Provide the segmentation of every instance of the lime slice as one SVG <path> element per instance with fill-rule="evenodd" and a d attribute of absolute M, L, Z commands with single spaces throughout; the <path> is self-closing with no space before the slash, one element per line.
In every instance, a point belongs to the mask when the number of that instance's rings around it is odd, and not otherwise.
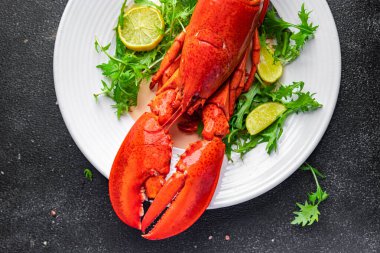
<path fill-rule="evenodd" d="M 268 102 L 263 104 L 262 104 L 257 107 L 247 116 L 246 123 L 246 127 L 249 133 L 252 135 L 258 134 L 269 126 L 279 117 L 284 113 L 287 109 L 283 104 L 275 102 Z"/>
<path fill-rule="evenodd" d="M 163 31 L 165 26 L 163 18 L 159 11 L 156 8 L 148 6 L 136 6 L 129 9 L 125 12 L 124 17 L 123 26 L 119 26 L 118 29 L 119 36 L 124 45 L 128 48 L 132 50 L 139 51 L 148 51 L 153 49 L 160 43 L 163 38 Z"/>
<path fill-rule="evenodd" d="M 261 47 L 260 52 L 260 61 L 258 65 L 258 73 L 264 82 L 271 84 L 275 82 L 281 77 L 283 72 L 283 68 L 282 64 L 278 61 L 274 62 L 273 54 L 273 50 L 267 47 Z"/>

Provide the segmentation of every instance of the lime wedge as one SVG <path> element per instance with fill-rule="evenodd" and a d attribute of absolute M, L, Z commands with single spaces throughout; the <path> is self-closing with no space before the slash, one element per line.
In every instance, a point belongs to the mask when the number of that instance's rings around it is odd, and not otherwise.
<path fill-rule="evenodd" d="M 124 17 L 123 26 L 119 26 L 118 29 L 119 36 L 124 45 L 128 48 L 132 50 L 139 51 L 148 51 L 153 49 L 160 43 L 163 38 L 163 31 L 165 26 L 163 18 L 159 10 L 153 7 L 147 6 L 136 6 L 129 9 L 125 12 Z"/>
<path fill-rule="evenodd" d="M 271 84 L 275 82 L 281 77 L 283 72 L 283 68 L 282 64 L 278 61 L 274 63 L 273 50 L 267 47 L 261 47 L 260 52 L 260 61 L 258 65 L 258 74 L 260 75 L 261 79 L 267 83 Z"/>
<path fill-rule="evenodd" d="M 247 117 L 246 122 L 246 127 L 249 133 L 252 135 L 258 134 L 269 126 L 284 113 L 287 109 L 283 104 L 275 102 L 269 102 L 262 104 L 257 107 L 252 111 L 250 113 Z"/>

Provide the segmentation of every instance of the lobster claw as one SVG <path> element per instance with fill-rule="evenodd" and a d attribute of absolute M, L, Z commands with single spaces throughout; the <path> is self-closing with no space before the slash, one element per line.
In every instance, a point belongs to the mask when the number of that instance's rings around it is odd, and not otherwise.
<path fill-rule="evenodd" d="M 169 179 L 160 191 L 151 205 L 143 219 L 142 224 L 142 231 L 145 232 L 148 227 L 161 215 L 168 205 L 169 206 L 162 216 L 157 222 L 153 229 L 143 236 L 145 239 L 155 240 L 167 238 L 180 233 L 190 227 L 202 214 L 208 206 L 213 196 L 219 177 L 224 155 L 225 146 L 220 138 L 215 138 L 210 141 L 206 140 L 199 141 L 190 145 L 180 159 L 176 166 L 177 170 Z"/>
<path fill-rule="evenodd" d="M 128 225 L 137 229 L 141 229 L 141 217 L 143 216 L 144 210 L 142 205 L 147 196 L 153 199 L 164 183 L 164 179 L 170 170 L 170 165 L 172 145 L 171 138 L 158 122 L 157 116 L 152 113 L 144 113 L 136 122 L 129 132 L 122 144 L 115 158 L 111 171 L 109 179 L 109 193 L 111 202 L 114 209 L 119 218 Z"/>

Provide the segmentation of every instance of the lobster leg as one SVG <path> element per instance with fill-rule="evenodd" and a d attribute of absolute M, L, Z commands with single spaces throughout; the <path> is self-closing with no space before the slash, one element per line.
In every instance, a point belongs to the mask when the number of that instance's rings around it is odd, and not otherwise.
<path fill-rule="evenodd" d="M 204 129 L 202 134 L 204 137 L 209 139 L 213 136 L 220 136 L 222 137 L 227 134 L 226 127 L 228 128 L 228 122 L 234 111 L 236 101 L 242 92 L 247 92 L 251 86 L 254 80 L 254 78 L 260 58 L 260 44 L 258 32 L 256 29 L 253 37 L 251 59 L 252 63 L 247 80 L 246 79 L 246 65 L 250 49 L 248 49 L 243 59 L 233 74 L 231 80 L 226 83 L 215 95 L 208 100 L 203 112 L 203 117 Z"/>
<path fill-rule="evenodd" d="M 178 56 L 174 62 L 170 65 L 164 73 L 162 77 L 162 84 L 165 84 L 169 79 L 179 68 L 181 56 L 182 55 L 178 55 Z M 158 87 L 159 90 L 162 87 Z"/>
<path fill-rule="evenodd" d="M 230 95 L 230 101 L 229 110 L 232 114 L 233 113 L 235 102 L 235 100 L 239 97 L 242 90 L 244 86 L 245 75 L 246 71 L 246 65 L 249 53 L 249 49 L 248 48 L 241 62 L 238 67 L 235 71 L 232 77 L 230 85 L 230 91 L 229 89 Z"/>
<path fill-rule="evenodd" d="M 257 69 L 257 65 L 259 64 L 260 58 L 260 41 L 258 29 L 256 29 L 253 36 L 252 48 L 251 61 L 251 69 L 249 73 L 249 77 L 248 78 L 244 85 L 244 89 L 243 92 L 247 92 L 251 86 L 252 86 Z M 259 24 L 262 24 L 264 20 L 269 6 L 270 0 L 264 0 L 261 12 L 259 19 Z"/>
<path fill-rule="evenodd" d="M 208 100 L 206 105 L 202 111 L 202 119 L 204 127 L 202 133 L 203 138 L 207 140 L 211 140 L 212 138 L 217 137 L 221 138 L 225 136 L 229 131 L 229 122 L 228 124 L 230 114 L 229 110 L 230 98 L 230 90 L 231 82 L 229 81 L 224 84 L 224 85 L 213 97 Z"/>
<path fill-rule="evenodd" d="M 259 24 L 260 26 L 263 22 L 265 18 L 267 10 L 269 6 L 270 0 L 264 0 L 261 12 L 259 19 Z"/>
<path fill-rule="evenodd" d="M 178 69 L 167 82 L 157 92 L 155 97 L 150 104 L 151 111 L 157 115 L 158 115 L 158 122 L 162 125 L 169 122 L 170 119 L 180 106 L 182 99 L 182 94 L 180 91 L 182 87 L 178 76 Z"/>
<path fill-rule="evenodd" d="M 170 165 L 172 145 L 171 138 L 158 122 L 157 116 L 152 113 L 144 113 L 137 121 L 131 129 L 122 144 L 115 158 L 111 171 L 109 179 L 109 193 L 111 202 L 114 209 L 119 218 L 124 222 L 134 228 L 141 229 L 141 217 L 143 214 L 143 209 L 142 204 L 146 197 L 145 190 L 149 197 L 153 198 L 161 188 L 163 181 L 170 169 Z"/>
<path fill-rule="evenodd" d="M 254 34 L 252 44 L 251 63 L 251 67 L 248 78 L 244 85 L 244 92 L 247 92 L 251 86 L 252 86 L 257 69 L 260 59 L 260 41 L 259 36 L 257 28 Z"/>
<path fill-rule="evenodd" d="M 182 156 L 176 166 L 177 170 L 160 191 L 144 217 L 142 224 L 142 230 L 145 231 L 151 224 L 166 208 L 170 204 L 169 208 L 165 211 L 161 218 L 153 228 L 153 229 L 142 237 L 152 240 L 157 240 L 167 238 L 175 235 L 185 230 L 189 227 L 199 218 L 209 205 L 215 190 L 219 177 L 220 170 L 223 161 L 225 146 L 220 138 L 215 138 L 210 141 L 205 140 L 194 143 L 190 145 Z"/>
<path fill-rule="evenodd" d="M 171 47 L 167 52 L 161 64 L 159 69 L 156 74 L 152 77 L 152 82 L 151 80 L 150 88 L 153 89 L 160 81 L 162 77 L 165 72 L 173 63 L 179 55 L 182 49 L 185 38 L 186 33 L 183 31 L 176 37 Z"/>

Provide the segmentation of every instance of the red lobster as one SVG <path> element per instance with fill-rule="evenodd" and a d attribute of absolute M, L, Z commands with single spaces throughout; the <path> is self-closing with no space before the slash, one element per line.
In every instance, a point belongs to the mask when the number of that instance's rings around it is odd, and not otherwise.
<path fill-rule="evenodd" d="M 225 146 L 221 139 L 229 132 L 229 120 L 233 112 L 236 100 L 241 93 L 248 90 L 253 81 L 259 59 L 260 44 L 257 30 L 265 15 L 270 0 L 199 0 L 187 29 L 178 36 L 164 58 L 158 71 L 152 79 L 151 89 L 158 83 L 158 89 L 155 97 L 150 104 L 151 112 L 143 114 L 132 127 L 119 149 L 113 164 L 109 180 L 109 192 L 112 205 L 119 218 L 128 225 L 145 232 L 160 215 L 164 213 L 151 230 L 142 236 L 148 239 L 155 240 L 173 236 L 187 229 L 199 218 L 209 205 L 216 187 L 225 151 Z M 172 124 L 182 115 L 192 115 L 200 113 L 204 126 L 202 134 L 203 140 L 190 144 L 176 165 L 176 171 L 165 183 L 165 177 L 169 173 L 172 150 L 172 141 L 168 131 Z M 147 198 L 154 200 L 144 217 L 143 203 Z M 193 131 L 195 123 L 191 121 L 181 125 L 183 130 Z M 246 73 L 246 65 L 250 54 L 252 63 L 250 71 Z"/>

